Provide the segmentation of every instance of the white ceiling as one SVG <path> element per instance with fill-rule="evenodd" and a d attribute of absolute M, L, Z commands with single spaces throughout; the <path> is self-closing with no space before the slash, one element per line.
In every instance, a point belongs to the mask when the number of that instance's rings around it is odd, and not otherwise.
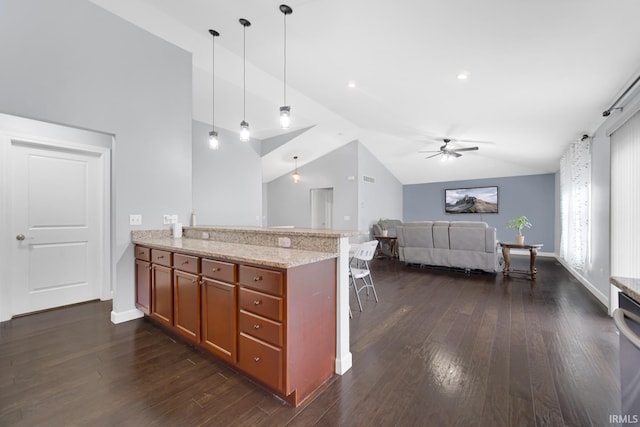
<path fill-rule="evenodd" d="M 561 154 L 570 142 L 595 131 L 603 121 L 602 114 L 640 72 L 640 0 L 449 0 L 285 0 L 294 13 L 287 16 L 287 104 L 292 106 L 293 129 L 312 128 L 263 156 L 263 180 L 267 182 L 293 170 L 293 155 L 299 156 L 299 166 L 357 138 L 404 184 L 548 173 L 557 172 Z M 283 134 L 278 125 L 278 109 L 283 103 L 283 15 L 279 10 L 280 0 L 90 0 L 104 8 L 178 46 L 193 53 L 194 119 L 212 123 L 212 39 L 207 29 L 214 28 L 222 35 L 215 40 L 215 126 L 237 131 L 242 117 L 242 56 L 243 28 L 237 20 L 244 17 L 253 23 L 246 31 L 246 117 L 256 138 L 266 138 Z M 441 144 L 432 140 L 444 137 L 490 142 L 450 163 L 428 158 L 417 151 L 437 149 Z M 456 77 L 462 70 L 470 74 L 465 82 Z M 356 81 L 356 89 L 346 87 L 349 80 Z M 235 139 L 221 144 L 241 143 Z"/>

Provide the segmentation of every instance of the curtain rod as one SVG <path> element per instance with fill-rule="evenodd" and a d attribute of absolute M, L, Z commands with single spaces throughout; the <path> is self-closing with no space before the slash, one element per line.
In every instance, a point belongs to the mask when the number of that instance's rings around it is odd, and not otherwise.
<path fill-rule="evenodd" d="M 605 117 L 609 116 L 614 108 L 640 80 L 640 76 L 638 76 L 631 84 L 616 100 L 609 108 L 602 113 L 602 116 Z"/>

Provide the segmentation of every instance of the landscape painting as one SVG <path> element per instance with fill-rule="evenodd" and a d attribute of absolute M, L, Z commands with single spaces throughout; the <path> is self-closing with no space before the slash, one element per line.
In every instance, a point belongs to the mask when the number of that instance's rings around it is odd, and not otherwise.
<path fill-rule="evenodd" d="M 488 187 L 462 188 L 445 190 L 445 213 L 498 213 L 498 186 L 490 186 Z"/>

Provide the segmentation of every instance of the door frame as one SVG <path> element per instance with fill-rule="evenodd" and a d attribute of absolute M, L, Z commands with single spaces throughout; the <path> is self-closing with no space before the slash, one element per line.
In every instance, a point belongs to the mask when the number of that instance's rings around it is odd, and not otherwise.
<path fill-rule="evenodd" d="M 10 320 L 13 314 L 12 307 L 12 283 L 4 277 L 12 278 L 14 273 L 11 257 L 12 231 L 13 231 L 11 197 L 10 191 L 12 187 L 10 162 L 11 140 L 17 140 L 37 147 L 50 148 L 59 148 L 96 155 L 99 159 L 99 166 L 103 181 L 102 196 L 103 207 L 102 212 L 103 219 L 99 245 L 101 253 L 101 266 L 99 290 L 101 300 L 109 300 L 113 298 L 115 272 L 112 262 L 112 242 L 111 175 L 111 152 L 114 145 L 114 135 L 50 123 L 4 114 L 0 114 L 0 202 L 0 224 L 9 224 L 9 227 L 0 227 L 0 271 L 4 272 L 0 284 L 0 321 Z"/>

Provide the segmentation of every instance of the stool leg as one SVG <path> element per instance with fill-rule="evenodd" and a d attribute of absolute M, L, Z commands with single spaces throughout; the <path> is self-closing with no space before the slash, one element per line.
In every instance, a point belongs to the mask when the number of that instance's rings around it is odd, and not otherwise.
<path fill-rule="evenodd" d="M 360 311 L 361 311 L 362 313 L 363 309 L 359 295 L 359 290 L 357 286 L 357 282 L 355 278 L 352 277 L 353 285 Z"/>

